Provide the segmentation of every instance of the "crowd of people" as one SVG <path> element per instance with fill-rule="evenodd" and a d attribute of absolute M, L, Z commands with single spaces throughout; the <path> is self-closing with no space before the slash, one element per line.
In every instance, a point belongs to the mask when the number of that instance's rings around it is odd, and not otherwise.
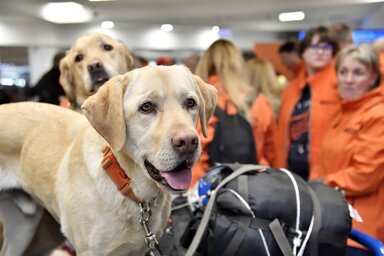
<path fill-rule="evenodd" d="M 280 168 L 284 167 L 297 174 L 305 180 L 314 180 L 344 191 L 346 198 L 351 206 L 357 210 L 363 222 L 353 219 L 354 227 L 384 242 L 384 163 L 384 111 L 380 109 L 384 106 L 383 89 L 380 77 L 384 66 L 382 49 L 378 45 L 366 43 L 359 45 L 354 45 L 351 28 L 345 24 L 337 24 L 331 27 L 319 26 L 308 30 L 301 41 L 288 41 L 279 48 L 280 60 L 296 75 L 283 89 L 278 83 L 275 69 L 270 62 L 257 57 L 247 61 L 241 58 L 239 49 L 229 41 L 221 39 L 213 43 L 203 54 L 195 72 L 218 89 L 218 108 L 233 114 L 240 111 L 252 126 L 255 141 L 256 153 L 259 164 Z M 202 138 L 203 153 L 193 172 L 193 184 L 210 169 L 209 146 L 215 135 L 215 125 L 218 121 L 215 116 L 210 120 L 208 138 Z M 362 246 L 349 240 L 347 255 L 373 255 Z"/>
<path fill-rule="evenodd" d="M 344 24 L 337 24 L 331 27 L 319 26 L 308 30 L 302 40 L 287 40 L 278 50 L 283 64 L 296 76 L 285 85 L 279 83 L 276 70 L 270 61 L 258 57 L 245 61 L 239 48 L 232 41 L 220 39 L 211 44 L 202 55 L 194 54 L 187 61 L 190 70 L 218 90 L 217 108 L 231 115 L 240 114 L 251 125 L 257 162 L 262 165 L 288 169 L 306 180 L 315 180 L 343 190 L 348 201 L 359 213 L 364 222 L 353 221 L 354 227 L 384 242 L 384 92 L 381 78 L 384 68 L 384 42 L 354 45 L 351 28 Z M 199 161 L 194 167 L 191 188 L 213 166 L 209 152 L 210 143 L 214 140 L 218 117 L 214 116 L 207 125 L 207 137 L 201 136 L 203 150 Z M 59 99 L 64 93 L 52 79 L 58 80 L 57 64 L 53 66 L 50 77 L 44 76 L 37 86 L 28 92 L 30 96 L 39 95 L 40 101 L 58 104 Z M 350 241 L 348 255 L 371 255 L 364 247 Z M 55 87 L 52 98 L 47 96 L 50 90 L 42 83 L 46 80 Z M 137 58 L 140 62 L 137 67 L 148 65 L 148 60 Z M 159 65 L 174 64 L 166 62 L 163 58 Z"/>

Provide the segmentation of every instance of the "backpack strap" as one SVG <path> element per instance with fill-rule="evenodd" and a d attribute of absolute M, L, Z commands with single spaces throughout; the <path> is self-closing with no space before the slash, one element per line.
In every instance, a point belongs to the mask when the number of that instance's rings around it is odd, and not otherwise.
<path fill-rule="evenodd" d="M 290 245 L 288 241 L 278 219 L 276 219 L 272 221 L 269 226 L 272 233 L 278 245 L 284 256 L 294 256 L 292 247 Z"/>
<path fill-rule="evenodd" d="M 237 190 L 242 197 L 248 201 L 249 196 L 248 189 L 248 177 L 246 176 L 240 176 L 238 179 L 237 186 Z"/>
<path fill-rule="evenodd" d="M 239 223 L 238 229 L 237 229 L 235 234 L 234 235 L 231 240 L 225 248 L 223 256 L 231 256 L 235 255 L 243 241 L 247 233 L 248 228 L 251 220 L 251 217 L 245 217 L 243 216 L 238 223 Z"/>
<path fill-rule="evenodd" d="M 293 239 L 293 254 L 297 256 L 297 251 L 300 246 L 302 246 L 302 238 L 303 232 L 300 228 L 300 223 L 302 211 L 301 213 L 301 199 L 298 184 L 295 178 L 290 171 L 284 168 L 280 168 L 280 170 L 284 172 L 289 178 L 293 186 L 294 194 L 295 194 L 296 208 L 296 221 L 294 229 L 295 235 Z M 307 236 L 309 235 L 311 234 L 307 234 Z"/>
<path fill-rule="evenodd" d="M 235 234 L 225 248 L 223 256 L 231 256 L 235 255 L 244 239 L 247 231 L 252 219 L 252 217 L 248 217 L 242 216 L 239 220 L 239 226 Z M 249 197 L 248 194 L 248 177 L 245 175 L 241 176 L 237 179 L 237 190 L 242 197 L 243 197 L 247 202 Z"/>
<path fill-rule="evenodd" d="M 247 172 L 252 171 L 262 170 L 267 168 L 269 167 L 257 165 L 243 165 L 242 167 L 235 171 L 227 177 L 219 184 L 215 190 L 211 191 L 211 195 L 207 205 L 203 216 L 199 226 L 193 239 L 191 244 L 188 249 L 186 253 L 186 256 L 193 256 L 199 244 L 204 233 L 210 217 L 215 201 L 217 193 L 222 187 L 230 181 L 238 176 Z"/>
<path fill-rule="evenodd" d="M 308 233 L 304 240 L 298 253 L 296 254 L 299 256 L 304 255 L 304 251 L 309 238 L 310 244 L 310 256 L 318 256 L 318 237 L 321 225 L 321 210 L 320 203 L 317 196 L 311 188 L 311 187 L 307 185 L 307 188 L 311 197 L 313 204 L 313 215 Z M 279 219 L 275 219 L 275 220 L 271 222 L 269 226 L 274 237 L 284 256 L 293 256 L 293 252 L 291 247 L 278 220 Z"/>
<path fill-rule="evenodd" d="M 310 186 L 307 186 L 312 200 L 314 209 L 313 208 L 314 221 L 312 233 L 309 239 L 311 248 L 310 251 L 310 255 L 312 256 L 316 256 L 318 255 L 318 251 L 319 233 L 321 225 L 322 220 L 321 217 L 321 208 L 319 200 L 317 196 Z"/>
<path fill-rule="evenodd" d="M 306 186 L 308 190 L 312 200 L 313 204 L 313 212 L 310 224 L 306 235 L 303 242 L 301 236 L 303 232 L 299 230 L 299 222 L 301 213 L 300 212 L 300 196 L 297 183 L 295 179 L 289 171 L 283 168 L 279 169 L 289 176 L 294 186 L 295 190 L 297 209 L 297 219 L 296 223 L 295 232 L 300 231 L 301 234 L 293 239 L 293 254 L 299 256 L 304 255 L 304 251 L 306 247 L 308 241 L 312 238 L 311 243 L 316 247 L 311 249 L 311 256 L 317 256 L 317 251 L 318 235 L 321 224 L 321 211 L 320 204 L 316 195 L 307 183 Z M 299 247 L 300 247 L 299 252 L 295 253 Z"/>
<path fill-rule="evenodd" d="M 298 256 L 302 256 L 304 255 L 304 251 L 309 240 L 310 244 L 310 251 L 309 251 L 311 256 L 317 256 L 318 254 L 319 233 L 321 226 L 321 208 L 319 200 L 316 194 L 315 193 L 307 183 L 307 188 L 311 197 L 311 198 L 313 205 L 313 212 L 311 221 L 307 234 L 297 255 Z"/>

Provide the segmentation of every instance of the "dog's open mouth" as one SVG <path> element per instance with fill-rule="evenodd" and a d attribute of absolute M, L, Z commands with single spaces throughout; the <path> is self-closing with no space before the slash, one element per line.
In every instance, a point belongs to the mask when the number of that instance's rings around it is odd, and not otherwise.
<path fill-rule="evenodd" d="M 160 171 L 153 166 L 149 161 L 145 160 L 144 164 L 149 174 L 155 181 L 159 182 L 163 185 L 168 187 L 176 191 L 180 191 L 188 189 L 192 177 L 191 172 L 191 168 L 190 164 L 188 160 L 183 161 L 181 164 L 174 169 L 170 171 Z"/>
<path fill-rule="evenodd" d="M 97 88 L 104 84 L 105 82 L 109 80 L 109 76 L 108 75 L 103 68 L 99 70 L 94 71 L 91 73 L 91 77 L 93 85 L 97 87 Z"/>

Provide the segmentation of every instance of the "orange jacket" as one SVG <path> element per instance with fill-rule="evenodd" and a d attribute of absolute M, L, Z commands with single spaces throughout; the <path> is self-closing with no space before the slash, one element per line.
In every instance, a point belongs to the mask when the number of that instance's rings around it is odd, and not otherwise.
<path fill-rule="evenodd" d="M 319 174 L 313 171 L 319 163 L 321 141 L 325 130 L 328 126 L 333 116 L 337 113 L 340 108 L 340 100 L 337 89 L 337 81 L 333 60 L 328 66 L 314 75 L 307 77 L 306 71 L 304 66 L 296 78 L 288 85 L 284 91 L 280 108 L 278 123 L 278 146 L 276 165 L 278 167 L 287 167 L 287 157 L 290 144 L 289 135 L 289 126 L 291 115 L 295 105 L 299 99 L 303 88 L 308 83 L 311 89 L 311 100 L 309 132 L 310 150 L 309 162 L 310 168 L 310 174 L 309 179 L 315 179 L 319 177 Z"/>
<path fill-rule="evenodd" d="M 276 160 L 277 138 L 277 125 L 275 119 L 273 110 L 270 104 L 268 99 L 265 95 L 260 93 L 254 101 L 250 110 L 249 117 L 253 131 L 256 148 L 258 163 L 261 165 L 269 166 L 273 166 Z"/>
<path fill-rule="evenodd" d="M 341 111 L 333 121 L 331 125 L 324 135 L 324 140 L 322 144 L 321 161 L 321 175 L 325 177 L 324 182 L 334 187 L 340 188 L 346 192 L 347 199 L 352 206 L 357 209 L 363 220 L 363 223 L 353 220 L 353 226 L 357 229 L 377 238 L 384 242 L 384 98 L 380 91 L 381 87 L 366 94 L 359 99 L 350 101 L 346 101 L 342 103 Z M 355 242 L 350 244 L 356 246 Z"/>
<path fill-rule="evenodd" d="M 251 107 L 249 115 L 255 141 L 256 141 L 256 153 L 259 164 L 264 165 L 272 165 L 275 159 L 276 143 L 276 136 L 277 128 L 272 108 L 267 99 L 266 96 L 260 94 L 256 99 Z M 198 128 L 202 145 L 202 152 L 201 156 L 193 168 L 192 175 L 192 181 L 190 187 L 193 187 L 198 180 L 203 177 L 210 167 L 209 163 L 208 146 L 213 139 L 215 131 L 215 126 L 218 120 L 214 115 L 209 121 L 207 125 L 207 138 L 203 137 L 200 125 Z M 220 79 L 216 75 L 209 78 L 208 83 L 212 84 L 218 90 L 217 101 L 217 106 L 224 110 L 226 107 L 229 114 L 235 114 L 237 110 L 233 104 L 228 103 L 229 99 L 228 94 L 221 89 L 219 91 L 220 83 Z"/>

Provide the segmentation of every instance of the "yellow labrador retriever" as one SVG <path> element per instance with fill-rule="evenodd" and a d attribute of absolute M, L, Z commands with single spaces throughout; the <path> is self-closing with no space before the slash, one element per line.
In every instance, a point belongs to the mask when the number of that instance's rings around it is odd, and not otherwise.
<path fill-rule="evenodd" d="M 170 191 L 184 191 L 188 188 L 191 178 L 191 167 L 200 155 L 201 147 L 196 127 L 199 118 L 204 134 L 206 123 L 212 114 L 216 104 L 216 90 L 191 73 L 184 66 L 159 66 L 141 68 L 113 78 L 100 88 L 96 94 L 88 98 L 82 105 L 85 116 L 74 111 L 42 103 L 14 103 L 0 106 L 0 119 L 5 121 L 0 123 L 0 190 L 19 188 L 28 192 L 60 222 L 62 232 L 73 244 L 78 255 L 143 255 L 148 249 L 144 239 L 153 234 L 160 236 L 170 213 Z M 149 216 L 147 205 L 152 213 L 150 220 L 146 221 Z"/>
<path fill-rule="evenodd" d="M 64 89 L 72 107 L 79 108 L 86 98 L 94 94 L 101 85 L 114 76 L 125 73 L 132 69 L 133 65 L 133 58 L 125 45 L 120 41 L 112 37 L 99 33 L 91 33 L 82 36 L 77 39 L 60 63 L 60 72 L 61 70 L 60 83 Z"/>
<path fill-rule="evenodd" d="M 132 69 L 133 65 L 133 58 L 125 45 L 116 39 L 107 35 L 99 33 L 90 33 L 82 36 L 76 40 L 60 63 L 61 74 L 60 81 L 66 93 L 69 100 L 69 108 L 80 110 L 80 106 L 86 98 L 94 94 L 101 85 L 112 77 L 121 74 L 123 74 Z M 59 229 L 50 215 L 38 208 L 28 206 L 29 197 L 18 190 L 13 190 L 0 194 L 0 215 L 6 215 L 14 221 L 8 225 L 20 224 L 17 233 L 23 233 L 23 239 L 11 232 L 7 232 L 6 241 L 18 240 L 17 246 L 12 247 L 4 245 L 0 255 L 4 256 L 4 251 L 8 251 L 12 256 L 21 255 L 24 250 L 31 254 L 39 255 L 55 247 L 55 244 L 63 239 L 62 235 L 58 231 L 57 235 L 53 235 L 53 229 Z M 0 223 L 0 248 L 3 243 L 3 230 L 2 223 Z"/>

